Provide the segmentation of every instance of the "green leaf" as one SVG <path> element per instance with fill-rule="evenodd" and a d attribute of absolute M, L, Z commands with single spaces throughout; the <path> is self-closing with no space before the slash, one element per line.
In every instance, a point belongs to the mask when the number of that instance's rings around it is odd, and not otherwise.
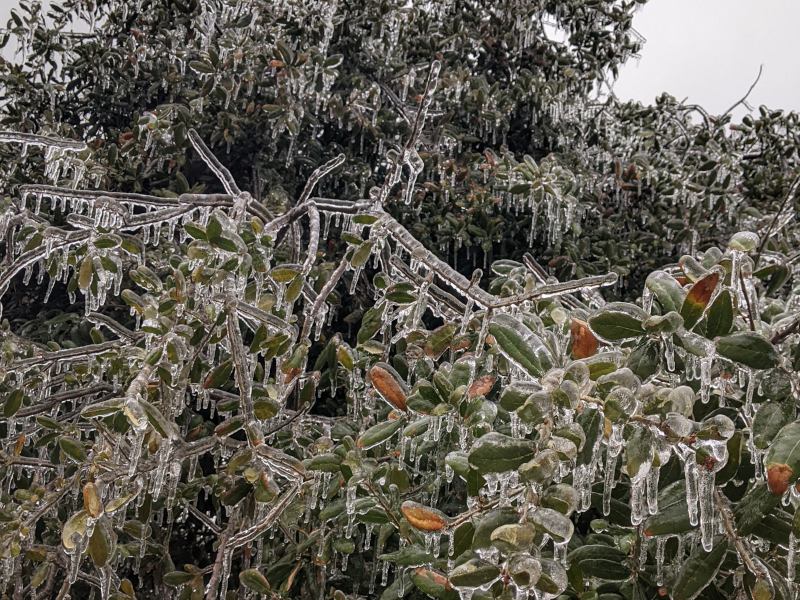
<path fill-rule="evenodd" d="M 3 414 L 6 419 L 13 417 L 17 412 L 21 406 L 24 396 L 24 392 L 20 389 L 16 389 L 10 393 L 3 406 Z"/>
<path fill-rule="evenodd" d="M 383 442 L 388 439 L 398 431 L 405 424 L 406 420 L 397 418 L 373 426 L 366 431 L 358 438 L 357 445 L 362 448 L 369 449 Z"/>
<path fill-rule="evenodd" d="M 257 569 L 248 569 L 240 572 L 239 576 L 240 582 L 247 588 L 254 591 L 258 594 L 269 595 L 271 591 L 267 580 Z"/>
<path fill-rule="evenodd" d="M 672 311 L 677 312 L 681 312 L 681 307 L 685 301 L 686 293 L 681 285 L 674 277 L 663 271 L 653 271 L 647 278 L 645 284 L 650 291 L 655 295 L 662 307 L 664 314 Z"/>
<path fill-rule="evenodd" d="M 684 533 L 693 529 L 691 524 L 686 501 L 686 488 L 685 479 L 681 478 L 659 491 L 658 496 L 658 512 L 648 517 L 643 526 L 645 533 L 649 536 L 658 536 Z"/>
<path fill-rule="evenodd" d="M 458 588 L 472 588 L 483 587 L 495 580 L 500 576 L 501 570 L 499 566 L 484 560 L 474 558 L 451 570 L 448 577 L 451 585 Z"/>
<path fill-rule="evenodd" d="M 253 407 L 256 417 L 261 420 L 266 420 L 275 416 L 279 410 L 275 404 L 268 400 L 254 401 Z"/>
<path fill-rule="evenodd" d="M 357 335 L 357 340 L 360 345 L 371 339 L 380 329 L 383 325 L 382 317 L 386 303 L 382 302 L 371 308 L 365 312 L 362 318 L 361 325 Z"/>
<path fill-rule="evenodd" d="M 672 590 L 672 597 L 676 600 L 692 600 L 698 596 L 715 577 L 726 555 L 728 547 L 728 539 L 724 537 L 719 537 L 714 539 L 714 546 L 711 552 L 706 552 L 701 545 L 697 545 L 681 567 Z"/>
<path fill-rule="evenodd" d="M 728 334 L 733 324 L 733 306 L 730 291 L 726 289 L 719 294 L 709 309 L 707 316 L 707 322 L 705 336 L 710 339 Z"/>
<path fill-rule="evenodd" d="M 489 332 L 495 339 L 503 355 L 533 377 L 540 377 L 551 367 L 553 362 L 549 351 L 541 339 L 521 322 L 510 315 L 502 313 L 493 316 L 488 327 Z"/>
<path fill-rule="evenodd" d="M 477 440 L 469 454 L 469 462 L 481 475 L 491 473 L 502 473 L 514 470 L 524 463 L 530 461 L 536 453 L 535 445 L 527 440 L 511 437 L 495 432 L 490 432 Z"/>
<path fill-rule="evenodd" d="M 457 592 L 451 588 L 448 579 L 442 574 L 422 568 L 416 568 L 411 575 L 411 579 L 415 586 L 428 596 L 442 600 L 459 600 L 459 596 Z"/>
<path fill-rule="evenodd" d="M 765 464 L 770 489 L 776 494 L 783 494 L 790 485 L 796 482 L 800 473 L 800 422 L 793 422 L 784 426 L 776 435 L 766 455 Z"/>
<path fill-rule="evenodd" d="M 229 380 L 233 369 L 233 363 L 231 359 L 225 361 L 219 365 L 209 374 L 204 383 L 203 387 L 206 389 L 212 388 L 217 389 L 221 387 Z"/>
<path fill-rule="evenodd" d="M 398 304 L 408 304 L 412 303 L 416 301 L 416 297 L 410 293 L 402 291 L 392 291 L 385 294 L 387 300 L 394 302 Z"/>
<path fill-rule="evenodd" d="M 626 365 L 637 377 L 644 381 L 656 373 L 661 363 L 661 354 L 659 341 L 648 339 L 638 345 L 631 353 L 628 358 Z"/>
<path fill-rule="evenodd" d="M 589 327 L 597 337 L 607 342 L 618 342 L 637 338 L 646 334 L 642 323 L 649 317 L 641 308 L 633 304 L 618 302 L 613 302 L 607 304 L 588 318 Z"/>
<path fill-rule="evenodd" d="M 753 442 L 757 449 L 767 449 L 777 434 L 785 425 L 794 420 L 794 402 L 765 402 L 759 407 L 752 425 L 753 437 Z"/>
<path fill-rule="evenodd" d="M 738 534 L 743 536 L 751 534 L 763 520 L 765 515 L 771 512 L 778 504 L 781 498 L 781 494 L 773 493 L 769 486 L 762 484 L 754 487 L 739 501 L 734 510 L 733 514 L 734 520 Z"/>
<path fill-rule="evenodd" d="M 165 418 L 159 409 L 150 403 L 140 398 L 139 403 L 142 407 L 147 415 L 149 422 L 158 433 L 164 438 L 177 439 L 178 435 L 175 424 Z"/>
<path fill-rule="evenodd" d="M 571 551 L 568 556 L 569 565 L 576 565 L 585 576 L 607 581 L 625 581 L 631 578 L 632 571 L 628 564 L 627 555 L 614 547 L 598 544 L 587 544 Z"/>
<path fill-rule="evenodd" d="M 82 463 L 87 460 L 87 455 L 82 445 L 72 437 L 64 436 L 59 439 L 59 445 L 62 452 L 77 462 Z"/>
<path fill-rule="evenodd" d="M 310 459 L 306 462 L 304 464 L 307 470 L 333 473 L 337 473 L 341 471 L 342 457 L 334 453 L 322 453 Z"/>
<path fill-rule="evenodd" d="M 279 283 L 287 283 L 293 279 L 302 271 L 302 265 L 287 264 L 277 266 L 270 271 L 269 276 L 275 281 Z"/>
<path fill-rule="evenodd" d="M 649 427 L 638 427 L 634 432 L 625 445 L 625 452 L 628 476 L 632 479 L 642 479 L 639 475 L 639 470 L 644 463 L 649 466 L 652 462 L 654 454 L 654 437 Z"/>
<path fill-rule="evenodd" d="M 503 525 L 495 529 L 490 536 L 491 543 L 501 552 L 505 554 L 521 551 L 528 550 L 533 543 L 536 535 L 536 528 L 532 523 L 526 522 Z"/>
<path fill-rule="evenodd" d="M 733 235 L 728 244 L 728 248 L 742 252 L 749 252 L 755 249 L 759 245 L 760 239 L 758 235 L 752 232 L 739 232 Z"/>
<path fill-rule="evenodd" d="M 353 267 L 360 267 L 364 265 L 369 257 L 373 248 L 374 242 L 368 241 L 362 243 L 354 252 L 350 262 Z"/>
<path fill-rule="evenodd" d="M 191 221 L 184 223 L 184 228 L 186 231 L 192 238 L 207 241 L 206 229 L 200 225 Z"/>
<path fill-rule="evenodd" d="M 98 568 L 102 568 L 106 563 L 109 557 L 109 545 L 103 533 L 103 528 L 99 526 L 96 526 L 89 540 L 89 553 L 94 563 Z"/>
<path fill-rule="evenodd" d="M 226 251 L 234 253 L 238 252 L 238 249 L 234 241 L 224 237 L 217 236 L 209 239 L 209 242 L 216 247 Z"/>
<path fill-rule="evenodd" d="M 742 331 L 720 338 L 716 341 L 717 351 L 723 357 L 754 369 L 767 369 L 776 367 L 779 363 L 779 356 L 773 345 L 766 339 L 758 333 L 749 331 Z"/>
<path fill-rule="evenodd" d="M 178 587 L 187 584 L 194 578 L 193 574 L 183 571 L 174 571 L 164 575 L 163 580 L 166 585 L 173 587 Z"/>

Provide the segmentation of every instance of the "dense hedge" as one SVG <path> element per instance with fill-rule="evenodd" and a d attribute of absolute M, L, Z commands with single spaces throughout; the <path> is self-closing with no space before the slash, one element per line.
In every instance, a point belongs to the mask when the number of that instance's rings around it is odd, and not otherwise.
<path fill-rule="evenodd" d="M 664 95 L 652 106 L 620 102 L 607 92 L 619 66 L 642 47 L 631 23 L 638 4 L 622 0 L 390 2 L 283 1 L 207 2 L 91 2 L 19 5 L 2 40 L 20 47 L 14 62 L 1 61 L 2 302 L 0 554 L 8 597 L 181 597 L 423 598 L 643 598 L 794 597 L 800 427 L 795 423 L 799 357 L 795 285 L 798 116 L 765 109 L 737 124 Z"/>

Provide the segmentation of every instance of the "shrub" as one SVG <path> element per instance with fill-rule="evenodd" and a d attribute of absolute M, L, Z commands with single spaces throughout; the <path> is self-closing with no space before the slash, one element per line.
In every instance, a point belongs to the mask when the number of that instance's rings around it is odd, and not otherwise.
<path fill-rule="evenodd" d="M 348 11 L 329 4 L 285 7 L 263 16 L 227 6 L 183 4 L 145 3 L 135 17 L 123 3 L 83 7 L 113 43 L 65 32 L 78 4 L 53 5 L 54 22 L 46 24 L 35 6 L 15 27 L 30 55 L 22 68 L 2 65 L 11 100 L 5 108 L 8 204 L 0 219 L 5 255 L 0 282 L 6 317 L 2 333 L 3 453 L 0 546 L 6 592 L 41 590 L 41 596 L 174 597 L 333 597 L 538 598 L 789 597 L 794 593 L 800 428 L 795 421 L 798 319 L 793 287 L 794 116 L 768 112 L 731 132 L 724 117 L 693 126 L 688 108 L 667 99 L 648 109 L 611 102 L 590 120 L 584 111 L 592 86 L 619 63 L 611 51 L 635 51 L 627 2 L 563 3 L 547 9 L 572 36 L 568 45 L 542 43 L 535 52 L 558 58 L 549 69 L 500 77 L 511 56 L 536 66 L 523 35 L 501 36 L 509 16 L 467 3 L 420 9 L 368 3 Z M 496 93 L 495 118 L 477 130 L 508 137 L 501 151 L 472 152 L 484 141 L 468 135 Z M 534 112 L 530 139 L 514 147 L 515 122 L 545 90 L 563 95 Z M 263 74 L 256 92 L 277 97 L 258 116 L 236 95 Z M 405 68 L 385 34 L 418 69 L 396 94 L 389 75 Z M 546 267 L 517 241 L 533 235 L 556 256 Z M 557 154 L 524 155 L 551 126 Z M 468 97 L 458 108 L 458 60 L 470 60 Z M 130 113 L 152 96 L 160 105 L 122 132 Z M 525 205 L 546 233 L 514 219 L 515 205 Z M 465 33 L 451 47 L 430 45 L 449 27 Z M 586 125 L 591 145 L 570 147 L 565 136 Z M 353 40 L 373 23 L 370 57 Z M 472 59 L 469 48 L 491 49 L 497 35 L 497 57 Z M 463 240 L 462 251 L 436 254 L 442 241 Z M 214 155 L 203 140 L 230 145 L 231 154 Z M 677 232 L 673 240 L 652 248 L 663 227 Z M 582 238 L 577 215 L 599 225 Z M 333 47 L 345 48 L 352 61 L 327 56 Z M 52 293 L 53 312 L 32 315 Z M 51 91 L 65 102 L 51 109 L 44 101 Z M 757 157 L 741 157 L 741 149 L 758 144 Z M 357 151 L 362 132 L 378 139 Z M 267 43 L 277 54 L 271 59 L 256 50 Z M 621 28 L 617 38 L 600 35 L 608 26 Z M 580 112 L 560 116 L 562 101 Z M 683 133 L 665 146 L 672 126 Z M 357 79 L 358 68 L 379 80 Z M 249 175 L 250 193 L 237 183 Z"/>

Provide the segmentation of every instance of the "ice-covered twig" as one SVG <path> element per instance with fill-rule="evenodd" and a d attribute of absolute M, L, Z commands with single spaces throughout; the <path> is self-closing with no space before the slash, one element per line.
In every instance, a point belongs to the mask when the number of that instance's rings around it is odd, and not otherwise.
<path fill-rule="evenodd" d="M 263 323 L 290 335 L 293 339 L 297 336 L 298 330 L 296 326 L 285 321 L 275 316 L 245 302 L 222 294 L 218 294 L 213 299 L 218 302 L 229 303 L 235 306 L 240 315 L 251 317 Z"/>
<path fill-rule="evenodd" d="M 444 281 L 483 308 L 500 308 L 512 306 L 536 299 L 544 299 L 587 288 L 606 286 L 615 283 L 618 277 L 615 272 L 602 276 L 589 277 L 572 281 L 545 285 L 530 292 L 505 298 L 493 296 L 476 286 L 447 264 L 440 260 L 429 251 L 392 217 L 384 213 L 381 218 L 382 225 L 386 227 L 393 239 L 412 255 L 414 259 L 432 271 Z"/>
<path fill-rule="evenodd" d="M 12 279 L 19 273 L 29 266 L 37 262 L 47 254 L 47 247 L 43 245 L 37 248 L 28 251 L 20 255 L 0 276 L 0 298 L 5 293 Z M 62 242 L 53 244 L 49 250 L 59 249 L 85 241 L 90 237 L 89 231 L 78 231 L 76 232 L 66 232 Z M 50 230 L 61 231 L 55 228 L 49 228 L 45 232 L 46 236 Z"/>
<path fill-rule="evenodd" d="M 236 535 L 231 537 L 226 543 L 221 545 L 228 549 L 239 547 L 251 541 L 267 530 L 281 513 L 286 506 L 292 501 L 299 492 L 302 485 L 298 482 L 285 491 L 282 497 L 278 499 L 268 514 L 262 520 L 249 529 L 241 532 Z"/>
<path fill-rule="evenodd" d="M 453 317 L 458 317 L 464 314 L 466 309 L 466 305 L 458 299 L 435 284 L 430 284 L 428 291 L 432 299 L 442 307 L 451 311 Z M 389 259 L 389 263 L 413 283 L 419 287 L 423 282 L 424 278 L 414 271 L 399 257 L 395 254 Z"/>
<path fill-rule="evenodd" d="M 124 339 L 130 341 L 135 341 L 146 335 L 142 332 L 134 332 L 119 323 L 114 319 L 106 315 L 95 312 L 90 312 L 87 316 L 87 320 L 88 320 L 98 326 L 98 327 L 102 325 L 106 327 L 115 334 Z"/>
<path fill-rule="evenodd" d="M 754 261 L 754 270 L 757 269 L 762 254 L 772 234 L 774 228 L 787 203 L 794 197 L 800 185 L 800 173 L 794 179 L 791 184 L 788 191 L 775 214 L 772 220 L 766 230 L 763 234 L 759 233 L 761 240 L 756 257 Z"/>
<path fill-rule="evenodd" d="M 188 136 L 194 148 L 206 164 L 215 174 L 222 184 L 228 194 L 235 197 L 239 197 L 242 193 L 228 169 L 221 164 L 214 154 L 213 154 L 199 135 L 194 129 L 189 129 Z"/>
<path fill-rule="evenodd" d="M 53 136 L 54 137 L 35 134 L 4 131 L 0 133 L 0 143 L 17 143 L 35 146 L 57 148 L 61 150 L 75 151 L 77 152 L 85 150 L 87 146 L 85 142 L 77 140 L 71 140 Z"/>
<path fill-rule="evenodd" d="M 318 320 L 324 318 L 320 313 L 327 300 L 328 296 L 335 287 L 349 263 L 346 258 L 343 258 L 321 290 L 305 319 L 300 339 L 304 339 L 308 337 L 313 323 Z"/>
<path fill-rule="evenodd" d="M 722 515 L 725 528 L 729 538 L 733 542 L 740 557 L 750 571 L 757 576 L 761 576 L 762 572 L 754 563 L 747 550 L 735 530 L 733 524 L 732 519 L 728 512 L 728 509 L 720 494 L 719 490 L 714 488 L 714 497 L 718 512 Z"/>
<path fill-rule="evenodd" d="M 256 418 L 253 406 L 252 393 L 252 375 L 250 371 L 247 354 L 242 339 L 236 303 L 228 301 L 228 315 L 227 320 L 229 341 L 232 357 L 235 367 L 237 386 L 239 390 L 240 407 L 247 423 L 255 422 Z M 248 434 L 248 439 L 251 444 L 263 443 L 262 439 L 252 440 Z M 248 428 L 251 434 L 255 435 L 257 433 Z"/>
<path fill-rule="evenodd" d="M 37 366 L 44 365 L 58 361 L 72 360 L 94 356 L 107 352 L 117 350 L 121 347 L 121 342 L 117 340 L 61 350 L 42 352 L 37 356 L 19 361 L 11 364 L 8 368 L 10 370 L 22 370 Z"/>
<path fill-rule="evenodd" d="M 324 177 L 343 163 L 346 157 L 343 153 L 342 153 L 316 169 L 309 178 L 305 187 L 297 203 L 298 205 L 303 203 L 308 199 L 317 183 Z"/>

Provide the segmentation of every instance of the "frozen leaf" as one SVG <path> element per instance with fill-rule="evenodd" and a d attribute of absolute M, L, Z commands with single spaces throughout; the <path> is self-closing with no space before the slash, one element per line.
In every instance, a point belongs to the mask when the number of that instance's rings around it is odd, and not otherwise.
<path fill-rule="evenodd" d="M 616 548 L 609 546 L 597 544 L 586 544 L 571 551 L 568 556 L 569 563 L 580 569 L 584 576 L 607 581 L 625 581 L 631 578 L 633 573 L 628 564 L 627 555 Z"/>
<path fill-rule="evenodd" d="M 615 302 L 606 305 L 591 315 L 588 320 L 589 326 L 598 338 L 607 342 L 618 342 L 637 338 L 646 334 L 642 323 L 649 317 L 642 309 L 632 304 Z"/>
<path fill-rule="evenodd" d="M 540 337 L 527 328 L 522 322 L 509 315 L 501 313 L 493 316 L 489 324 L 488 329 L 496 341 L 503 355 L 516 364 L 531 376 L 540 377 L 552 366 L 552 357 Z"/>
<path fill-rule="evenodd" d="M 679 309 L 684 321 L 684 325 L 687 329 L 691 329 L 700 320 L 716 289 L 720 279 L 720 272 L 715 269 L 698 280 L 691 288 L 687 294 L 681 308 Z"/>
<path fill-rule="evenodd" d="M 382 397 L 391 405 L 401 410 L 405 411 L 407 407 L 406 402 L 408 391 L 404 383 L 399 375 L 394 368 L 385 363 L 377 363 L 370 369 L 370 378 L 375 388 Z"/>
<path fill-rule="evenodd" d="M 412 501 L 405 501 L 401 507 L 401 511 L 411 525 L 418 529 L 425 531 L 438 531 L 446 527 L 448 520 L 446 516 L 438 510 L 430 508 Z"/>
<path fill-rule="evenodd" d="M 769 369 L 777 366 L 779 362 L 779 356 L 773 345 L 760 334 L 749 331 L 742 331 L 716 339 L 717 352 L 723 357 L 753 369 Z"/>
<path fill-rule="evenodd" d="M 578 359 L 586 358 L 596 354 L 599 344 L 597 339 L 589 328 L 587 323 L 578 319 L 572 319 L 571 330 L 571 346 L 573 358 Z"/>
<path fill-rule="evenodd" d="M 535 447 L 530 441 L 513 438 L 496 432 L 491 432 L 480 438 L 473 446 L 469 456 L 469 463 L 482 474 L 493 473 L 502 473 L 515 470 L 521 465 L 535 457 Z"/>
<path fill-rule="evenodd" d="M 776 494 L 783 494 L 800 476 L 800 423 L 793 422 L 784 426 L 776 435 L 767 453 L 764 464 L 770 489 Z"/>
<path fill-rule="evenodd" d="M 727 553 L 728 547 L 728 539 L 723 537 L 715 540 L 713 550 L 706 552 L 701 546 L 697 546 L 683 564 L 672 588 L 672 596 L 677 600 L 692 600 L 698 596 L 715 577 Z"/>
<path fill-rule="evenodd" d="M 683 288 L 677 280 L 667 273 L 663 271 L 654 271 L 648 276 L 645 284 L 656 297 L 661 305 L 665 314 L 672 311 L 681 312 L 681 307 L 685 302 L 687 295 Z"/>
<path fill-rule="evenodd" d="M 271 593 L 271 590 L 266 578 L 257 569 L 248 569 L 243 571 L 239 574 L 239 578 L 242 584 L 247 588 L 259 594 L 267 595 Z"/>

